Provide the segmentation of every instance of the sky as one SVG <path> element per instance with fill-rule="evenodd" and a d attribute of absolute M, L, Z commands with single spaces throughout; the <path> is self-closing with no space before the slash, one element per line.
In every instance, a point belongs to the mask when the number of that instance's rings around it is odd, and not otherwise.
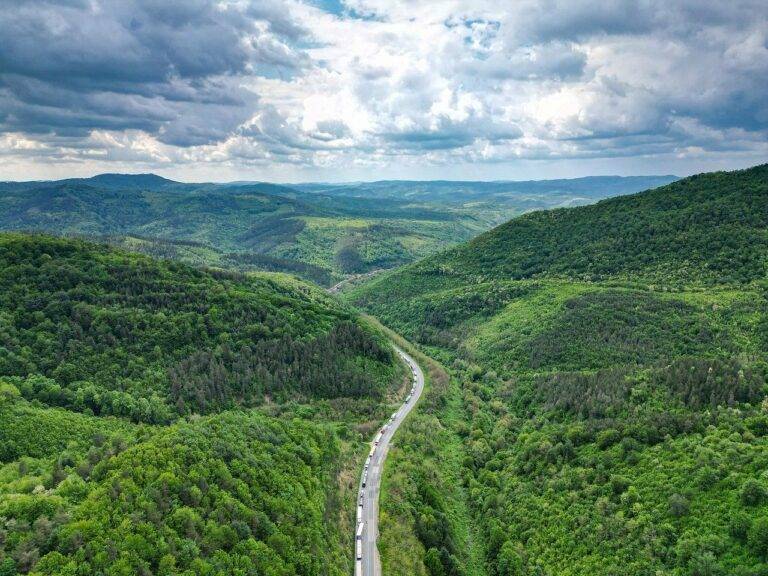
<path fill-rule="evenodd" d="M 732 169 L 768 162 L 768 11 L 764 0 L 515 0 L 183 0 L 0 0 L 0 181 L 86 176 L 102 172 L 152 172 L 185 181 L 338 181 L 392 179 L 520 180 L 608 174 L 687 174 L 718 169 Z"/>

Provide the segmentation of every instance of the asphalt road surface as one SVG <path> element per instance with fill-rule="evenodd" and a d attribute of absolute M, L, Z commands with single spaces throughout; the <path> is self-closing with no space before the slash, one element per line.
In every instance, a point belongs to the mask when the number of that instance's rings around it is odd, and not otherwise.
<path fill-rule="evenodd" d="M 371 446 L 374 450 L 367 465 L 367 476 L 364 468 L 363 475 L 366 479 L 365 487 L 362 483 L 362 476 L 357 501 L 358 505 L 355 527 L 357 533 L 361 519 L 363 523 L 361 549 L 363 559 L 357 560 L 358 546 L 356 541 L 355 552 L 355 576 L 381 576 L 381 565 L 376 543 L 378 534 L 378 504 L 383 466 L 385 461 L 391 440 L 397 429 L 414 407 L 422 393 L 424 385 L 424 376 L 418 364 L 407 354 L 398 348 L 395 349 L 409 367 L 412 375 L 413 389 L 410 400 L 402 404 L 391 421 L 387 421 L 386 426 L 376 446 L 372 440 Z M 377 436 L 382 429 L 377 430 Z"/>

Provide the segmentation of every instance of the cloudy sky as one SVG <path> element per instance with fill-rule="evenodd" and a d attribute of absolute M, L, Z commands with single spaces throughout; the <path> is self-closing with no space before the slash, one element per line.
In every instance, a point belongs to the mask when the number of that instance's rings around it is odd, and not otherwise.
<path fill-rule="evenodd" d="M 764 0 L 514 0 L 183 0 L 4 0 L 0 16 L 0 179 L 34 179 L 119 171 L 151 171 L 184 180 L 367 180 L 383 178 L 519 179 L 606 174 L 684 174 L 713 169 L 741 167 L 768 161 L 768 11 Z"/>

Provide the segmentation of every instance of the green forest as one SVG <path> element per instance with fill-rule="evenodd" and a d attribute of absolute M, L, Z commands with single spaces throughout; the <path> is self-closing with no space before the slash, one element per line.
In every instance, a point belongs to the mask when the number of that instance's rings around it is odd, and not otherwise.
<path fill-rule="evenodd" d="M 380 396 L 394 358 L 383 340 L 355 322 L 354 315 L 317 290 L 286 277 L 200 270 L 170 261 L 158 261 L 77 240 L 8 234 L 0 236 L 0 372 L 28 399 L 98 415 L 115 415 L 150 423 L 166 423 L 178 415 L 209 412 L 237 406 L 256 406 L 269 398 L 280 402 L 291 397 L 318 398 Z"/>
<path fill-rule="evenodd" d="M 350 545 L 355 476 L 371 430 L 390 412 L 390 396 L 401 386 L 403 372 L 382 332 L 323 291 L 285 275 L 208 270 L 118 250 L 107 245 L 40 235 L 7 233 L 0 236 L 0 574 L 70 575 L 295 575 L 347 574 L 351 569 Z"/>
<path fill-rule="evenodd" d="M 592 206 L 533 213 L 515 219 L 461 246 L 376 278 L 348 293 L 347 298 L 419 345 L 422 350 L 445 365 L 458 391 L 459 403 L 446 401 L 438 414 L 462 444 L 461 483 L 475 530 L 474 551 L 459 560 L 458 569 L 430 564 L 424 547 L 420 552 L 427 574 L 537 575 L 638 575 L 712 576 L 768 574 L 768 178 L 768 165 L 742 171 L 698 175 L 649 192 L 602 201 Z M 426 429 L 411 450 L 414 460 L 429 441 Z M 455 516 L 463 506 L 458 502 L 447 511 Z M 443 479 L 456 474 L 447 468 L 439 473 Z M 479 552 L 483 566 L 470 561 Z"/>
<path fill-rule="evenodd" d="M 0 0 L 0 576 L 768 576 L 768 0 Z"/>
<path fill-rule="evenodd" d="M 326 520 L 333 514 L 333 495 L 339 449 L 333 428 L 297 420 L 285 421 L 245 412 L 220 414 L 159 429 L 123 428 L 115 422 L 93 422 L 95 417 L 68 414 L 54 409 L 34 409 L 18 403 L 0 409 L 4 418 L 28 418 L 13 412 L 23 411 L 46 424 L 46 442 L 66 441 L 65 447 L 47 456 L 25 456 L 0 468 L 0 515 L 4 520 L 1 532 L 5 559 L 0 563 L 3 574 L 67 575 L 200 574 L 345 574 L 343 550 L 331 544 L 339 540 L 335 525 Z"/>
<path fill-rule="evenodd" d="M 529 210 L 592 202 L 612 195 L 629 193 L 673 181 L 675 176 L 621 178 L 617 177 L 587 178 L 565 181 L 484 183 L 480 182 L 388 182 L 337 186 L 309 185 L 282 186 L 264 183 L 201 184 L 176 182 L 151 174 L 104 174 L 90 178 L 34 182 L 0 182 L 0 231 L 32 231 L 91 238 L 156 257 L 176 259 L 194 265 L 240 270 L 285 272 L 327 287 L 349 275 L 400 266 L 471 238 L 514 216 Z"/>
<path fill-rule="evenodd" d="M 408 264 L 438 246 L 415 243 L 403 253 L 366 235 L 373 227 L 394 242 L 390 229 L 352 213 L 356 208 L 388 218 L 406 206 L 387 204 L 398 190 L 382 183 L 367 201 L 352 186 L 299 191 L 264 185 L 225 193 L 201 185 L 184 203 L 219 206 L 229 217 L 253 200 L 271 208 L 249 214 L 263 227 L 235 236 L 212 219 L 189 224 L 179 213 L 177 225 L 200 233 L 164 238 L 126 225 L 152 203 L 180 194 L 177 183 L 153 177 L 103 177 L 96 183 L 116 196 L 94 194 L 106 224 L 72 238 L 20 232 L 0 233 L 0 575 L 290 576 L 350 575 L 357 482 L 371 437 L 400 401 L 408 380 L 390 345 L 392 340 L 416 357 L 428 376 L 423 398 L 393 440 L 380 493 L 379 546 L 384 574 L 399 576 L 768 576 L 768 165 L 748 170 L 697 175 L 660 188 L 582 206 L 526 213 L 468 242 Z M 372 267 L 379 250 L 399 269 L 358 278 L 340 299 L 319 287 Z M 70 181 L 56 219 L 62 230 L 77 225 L 70 200 L 83 181 Z M 112 217 L 118 199 L 137 198 L 148 204 Z M 322 214 L 304 209 L 302 193 L 334 206 Z M 285 231 L 296 241 L 290 251 L 276 250 Z M 276 248 L 263 251 L 241 248 L 250 242 Z M 455 194 L 440 188 L 418 194 Z M 342 221 L 333 212 L 346 205 Z"/>

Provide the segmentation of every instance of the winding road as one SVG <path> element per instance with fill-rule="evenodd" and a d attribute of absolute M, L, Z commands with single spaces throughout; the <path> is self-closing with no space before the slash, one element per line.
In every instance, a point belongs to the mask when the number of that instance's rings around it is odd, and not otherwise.
<path fill-rule="evenodd" d="M 423 372 L 414 359 L 399 348 L 395 347 L 398 354 L 411 369 L 413 385 L 409 397 L 378 432 L 371 444 L 371 452 L 368 457 L 361 478 L 358 495 L 355 527 L 356 531 L 355 552 L 355 576 L 381 576 L 381 565 L 376 543 L 378 534 L 378 504 L 383 467 L 392 438 L 400 425 L 415 406 L 422 393 L 424 385 Z M 362 520 L 362 529 L 359 527 Z"/>
<path fill-rule="evenodd" d="M 365 273 L 355 274 L 349 276 L 326 290 L 332 294 L 336 294 L 340 292 L 343 286 L 349 283 L 371 278 L 376 275 L 384 271 L 386 269 L 376 269 Z"/>

